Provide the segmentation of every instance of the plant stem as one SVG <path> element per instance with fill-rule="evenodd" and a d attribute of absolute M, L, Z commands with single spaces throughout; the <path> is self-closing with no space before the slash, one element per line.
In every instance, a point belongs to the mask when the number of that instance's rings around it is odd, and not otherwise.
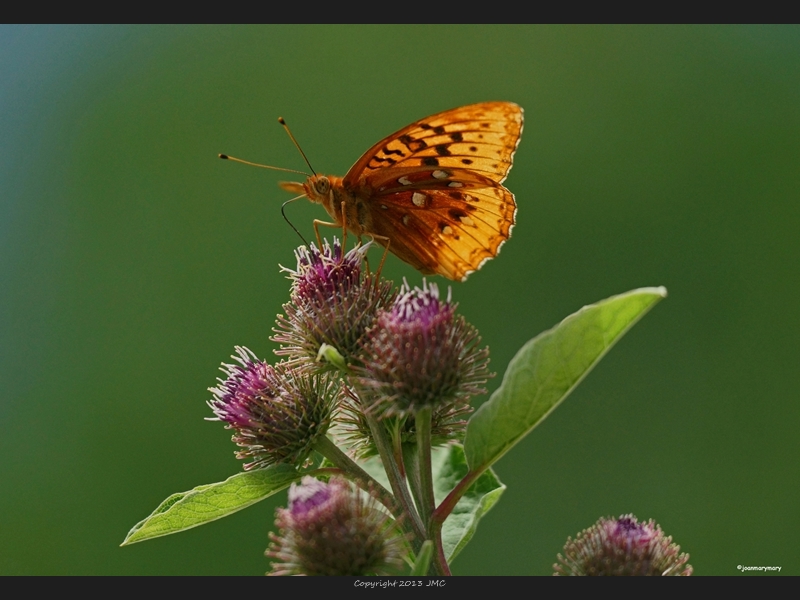
<path fill-rule="evenodd" d="M 401 445 L 402 457 L 408 483 L 416 506 L 421 508 L 423 505 L 423 498 L 421 490 L 421 482 L 419 476 L 419 456 L 416 443 L 410 442 L 406 442 Z M 421 517 L 424 523 L 428 521 L 425 517 Z"/>
<path fill-rule="evenodd" d="M 378 451 L 395 497 L 399 501 L 403 508 L 407 519 L 411 521 L 410 525 L 415 535 L 414 548 L 417 552 L 426 538 L 425 528 L 417 512 L 405 480 L 402 476 L 393 454 L 392 445 L 382 424 L 372 416 L 365 412 L 364 416 L 371 432 L 373 440 Z"/>
<path fill-rule="evenodd" d="M 442 546 L 441 533 L 444 522 L 454 509 L 460 499 L 484 471 L 480 471 L 470 471 L 456 486 L 445 499 L 433 512 L 428 523 L 428 529 L 429 539 L 433 540 L 435 547 L 435 564 L 442 574 L 447 575 L 451 575 Z"/>
<path fill-rule="evenodd" d="M 431 518 L 431 525 L 437 527 L 440 532 L 443 524 L 446 519 L 451 513 L 460 499 L 472 485 L 480 476 L 485 469 L 471 471 L 463 478 L 434 511 Z"/>
<path fill-rule="evenodd" d="M 417 441 L 416 446 L 417 461 L 416 465 L 416 474 L 419 486 L 419 503 L 423 521 L 427 526 L 428 539 L 434 542 L 435 556 L 434 565 L 439 574 L 450 575 L 450 570 L 444 553 L 441 536 L 441 526 L 437 526 L 431 517 L 435 509 L 435 503 L 432 472 L 431 441 L 431 431 L 432 409 L 428 407 L 418 412 L 415 419 L 415 425 Z"/>
<path fill-rule="evenodd" d="M 422 462 L 420 458 L 423 453 L 420 452 L 416 443 L 405 443 L 403 447 L 403 454 L 410 486 L 417 506 L 422 507 L 428 507 L 428 515 L 422 518 L 427 525 L 427 538 L 426 543 L 432 543 L 432 553 L 434 560 L 430 563 L 435 570 L 435 574 L 444 575 L 450 575 L 449 567 L 443 550 L 441 536 L 441 525 L 437 526 L 430 517 L 434 505 L 425 500 L 422 481 L 420 474 L 423 470 L 421 466 Z M 431 487 L 431 499 L 432 497 L 432 485 Z"/>
<path fill-rule="evenodd" d="M 313 445 L 314 449 L 335 465 L 346 477 L 359 483 L 362 488 L 377 499 L 399 520 L 403 513 L 402 507 L 391 493 L 352 460 L 326 436 L 320 436 Z"/>
<path fill-rule="evenodd" d="M 435 547 L 435 558 L 434 565 L 437 569 L 438 573 L 445 576 L 450 576 L 452 575 L 444 553 L 441 537 L 441 525 L 432 534 L 433 540 Z"/>
<path fill-rule="evenodd" d="M 432 412 L 431 408 L 427 407 L 418 412 L 415 419 L 417 460 L 417 475 L 419 483 L 419 509 L 423 523 L 428 523 L 435 507 L 432 472 L 431 455 L 431 418 Z"/>

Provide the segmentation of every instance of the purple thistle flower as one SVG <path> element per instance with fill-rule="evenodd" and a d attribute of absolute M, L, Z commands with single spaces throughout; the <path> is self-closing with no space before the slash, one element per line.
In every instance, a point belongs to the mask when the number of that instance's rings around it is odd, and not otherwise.
<path fill-rule="evenodd" d="M 580 533 L 574 541 L 569 537 L 564 549 L 564 556 L 558 555 L 559 564 L 554 565 L 554 575 L 623 576 L 647 575 L 654 576 L 687 576 L 692 574 L 693 568 L 687 564 L 690 555 L 680 552 L 680 546 L 672 542 L 672 537 L 666 537 L 660 527 L 652 519 L 645 523 L 639 523 L 634 515 L 628 514 L 618 518 L 600 518 L 596 524 Z"/>
<path fill-rule="evenodd" d="M 280 463 L 300 464 L 307 458 L 316 439 L 326 434 L 338 394 L 338 385 L 325 375 L 313 375 L 280 362 L 273 367 L 257 358 L 248 348 L 236 346 L 237 355 L 232 356 L 239 364 L 223 364 L 221 369 L 227 376 L 217 387 L 208 389 L 215 396 L 207 403 L 216 415 L 215 420 L 226 422 L 226 428 L 235 430 L 232 440 L 243 449 L 235 454 L 239 459 L 252 459 L 244 465 L 245 471 Z"/>
<path fill-rule="evenodd" d="M 485 392 L 484 384 L 490 375 L 488 368 L 488 348 L 479 348 L 480 338 L 476 329 L 455 313 L 456 305 L 447 300 L 440 299 L 437 285 L 424 283 L 422 288 L 411 289 L 405 282 L 392 308 L 379 313 L 376 322 L 366 337 L 360 354 L 361 366 L 357 370 L 359 391 L 367 410 L 383 416 L 397 415 L 402 416 L 415 414 L 420 408 L 431 407 L 434 415 L 450 414 L 468 407 L 469 397 Z"/>
<path fill-rule="evenodd" d="M 334 238 L 333 247 L 326 241 L 320 251 L 312 244 L 308 247 L 302 246 L 296 250 L 297 267 L 295 271 L 286 269 L 292 282 L 290 301 L 283 305 L 285 316 L 278 315 L 272 340 L 282 345 L 276 354 L 288 356 L 291 361 L 316 361 L 322 343 L 333 346 L 349 363 L 358 347 L 360 339 L 373 323 L 378 310 L 391 304 L 394 295 L 389 282 L 375 280 L 375 276 L 363 274 L 362 265 L 368 245 L 357 247 L 345 254 L 338 240 Z"/>
<path fill-rule="evenodd" d="M 403 565 L 403 557 L 406 552 L 404 537 L 398 532 L 391 517 L 378 509 L 373 499 L 365 497 L 344 480 L 334 479 L 327 483 L 306 476 L 299 486 L 293 483 L 289 492 L 289 508 L 276 510 L 276 523 L 280 534 L 270 534 L 271 544 L 265 555 L 274 559 L 270 575 L 386 575 L 398 573 Z"/>
<path fill-rule="evenodd" d="M 361 273 L 361 264 L 366 247 L 356 248 L 345 255 L 338 239 L 334 238 L 332 248 L 326 240 L 321 251 L 312 243 L 310 247 L 302 246 L 296 249 L 297 271 L 288 271 L 293 282 L 292 295 L 300 301 L 325 304 L 331 296 L 343 289 L 348 290 L 359 285 Z"/>

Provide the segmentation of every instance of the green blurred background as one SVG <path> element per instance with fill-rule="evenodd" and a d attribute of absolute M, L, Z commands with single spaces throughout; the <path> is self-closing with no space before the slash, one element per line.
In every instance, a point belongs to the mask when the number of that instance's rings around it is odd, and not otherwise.
<path fill-rule="evenodd" d="M 518 197 L 518 225 L 499 257 L 452 291 L 465 317 L 480 329 L 499 374 L 522 343 L 584 305 L 640 286 L 665 285 L 670 295 L 633 329 L 555 413 L 495 466 L 508 489 L 453 567 L 456 574 L 547 575 L 564 541 L 602 516 L 630 512 L 656 520 L 690 555 L 696 574 L 738 574 L 737 565 L 782 565 L 782 574 L 798 574 L 800 409 L 798 405 L 800 122 L 800 27 L 336 27 L 123 27 L 1 26 L 0 36 L 0 350 L 0 574 L 261 574 L 275 507 L 285 504 L 285 493 L 202 528 L 120 549 L 126 532 L 170 493 L 221 480 L 240 470 L 228 430 L 204 420 L 218 367 L 240 343 L 269 358 L 271 327 L 289 291 L 278 264 L 291 266 L 298 237 L 280 218 L 280 174 L 217 160 L 219 151 L 282 167 L 306 168 L 275 119 L 284 115 L 317 171 L 341 175 L 377 139 L 434 112 L 477 101 L 512 100 L 525 107 L 525 129 L 507 185 Z M 323 208 L 296 202 L 287 212 L 307 237 Z M 390 257 L 385 275 L 419 284 L 422 276 Z"/>

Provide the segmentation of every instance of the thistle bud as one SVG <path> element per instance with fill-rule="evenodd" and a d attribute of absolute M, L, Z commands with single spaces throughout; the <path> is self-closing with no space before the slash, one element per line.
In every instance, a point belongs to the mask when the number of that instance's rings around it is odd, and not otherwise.
<path fill-rule="evenodd" d="M 334 478 L 327 484 L 310 477 L 304 477 L 300 485 L 292 484 L 289 493 L 289 507 L 276 511 L 276 524 L 280 534 L 270 534 L 271 543 L 266 555 L 274 560 L 270 575 L 348 575 L 352 576 L 397 574 L 402 567 L 406 546 L 403 537 L 397 530 L 391 517 L 379 510 L 371 498 L 367 499 L 344 480 Z"/>
<path fill-rule="evenodd" d="M 282 363 L 272 366 L 258 359 L 249 349 L 236 346 L 237 355 L 232 356 L 239 364 L 223 364 L 221 369 L 227 376 L 216 388 L 209 388 L 214 397 L 207 403 L 216 415 L 214 419 L 226 422 L 226 428 L 235 430 L 232 440 L 243 449 L 235 454 L 240 459 L 248 459 L 252 461 L 244 465 L 245 471 L 280 463 L 301 464 L 308 457 L 314 441 L 327 433 L 338 394 L 338 385 L 326 375 L 315 375 Z"/>
<path fill-rule="evenodd" d="M 618 518 L 600 518 L 597 523 L 580 533 L 574 541 L 569 537 L 564 548 L 564 555 L 558 554 L 559 564 L 554 564 L 554 575 L 615 576 L 687 576 L 692 574 L 693 568 L 687 564 L 690 555 L 680 552 L 680 546 L 672 542 L 672 537 L 666 537 L 660 527 L 652 519 L 645 523 L 639 523 L 634 515 L 628 514 Z"/>
<path fill-rule="evenodd" d="M 442 409 L 447 406 L 446 414 L 467 408 L 470 396 L 485 392 L 484 385 L 490 374 L 488 370 L 488 348 L 479 348 L 480 338 L 476 329 L 455 313 L 456 305 L 447 300 L 440 299 L 437 285 L 424 283 L 422 288 L 410 289 L 406 281 L 391 308 L 380 313 L 365 339 L 360 355 L 361 367 L 357 370 L 359 387 L 367 393 L 362 395 L 366 410 L 382 416 L 412 415 L 422 408 L 431 407 L 433 414 L 443 416 Z"/>
<path fill-rule="evenodd" d="M 333 247 L 326 241 L 320 251 L 313 243 L 308 247 L 302 246 L 296 250 L 297 267 L 295 271 L 286 269 L 292 282 L 290 301 L 282 306 L 286 314 L 278 316 L 272 340 L 281 344 L 277 354 L 289 357 L 291 361 L 315 361 L 323 344 L 334 347 L 348 364 L 368 326 L 372 325 L 378 310 L 391 304 L 394 295 L 389 282 L 376 282 L 374 276 L 362 274 L 362 264 L 368 246 L 357 247 L 345 254 L 338 240 L 334 238 Z"/>

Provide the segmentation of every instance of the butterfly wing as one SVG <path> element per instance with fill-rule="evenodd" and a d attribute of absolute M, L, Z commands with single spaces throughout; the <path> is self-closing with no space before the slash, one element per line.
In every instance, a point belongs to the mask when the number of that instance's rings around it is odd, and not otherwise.
<path fill-rule="evenodd" d="M 518 105 L 508 102 L 486 102 L 461 107 L 438 113 L 416 122 L 383 139 L 367 151 L 353 166 L 345 177 L 344 182 L 355 187 L 359 181 L 387 168 L 426 166 L 443 166 L 467 169 L 481 173 L 501 184 L 511 168 L 513 156 L 519 141 L 523 124 L 523 110 Z"/>
<path fill-rule="evenodd" d="M 516 104 L 504 102 L 488 102 L 458 108 L 433 115 L 410 125 L 376 144 L 360 158 L 344 178 L 343 185 L 369 204 L 370 222 L 365 224 L 368 232 L 389 239 L 389 249 L 402 259 L 424 273 L 436 273 L 455 280 L 462 280 L 499 252 L 500 247 L 509 238 L 516 211 L 515 196 L 502 185 L 510 169 L 523 126 L 522 109 Z"/>

